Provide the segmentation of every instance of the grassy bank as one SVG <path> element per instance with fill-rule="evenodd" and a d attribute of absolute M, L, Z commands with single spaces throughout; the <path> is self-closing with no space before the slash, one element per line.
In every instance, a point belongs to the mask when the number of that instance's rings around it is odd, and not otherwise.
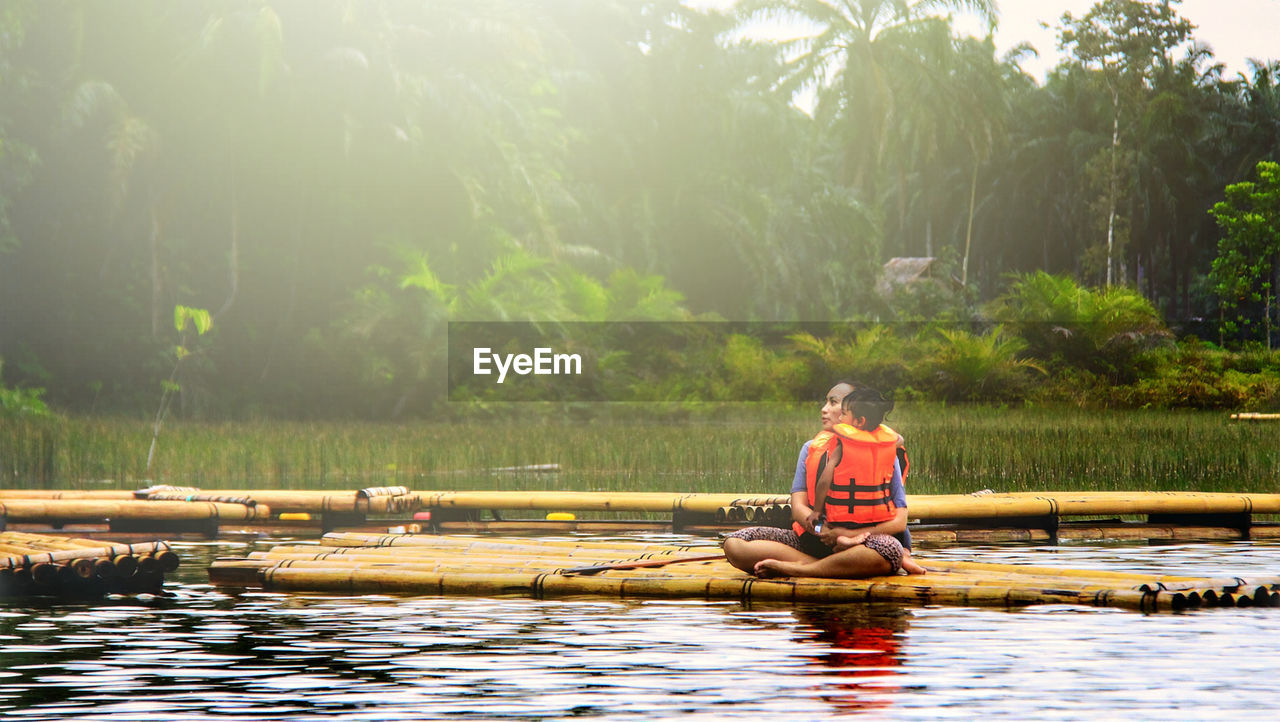
<path fill-rule="evenodd" d="M 438 488 L 786 492 L 799 446 L 817 429 L 815 409 L 744 405 L 662 416 L 617 414 L 609 420 L 580 421 L 521 409 L 506 421 L 402 424 L 252 422 L 220 424 L 171 422 L 163 431 L 151 475 L 144 471 L 151 428 L 143 421 L 63 417 L 0 422 L 0 487 L 133 488 L 147 481 L 214 488 L 348 488 L 401 483 L 417 489 Z M 914 463 L 909 488 L 912 493 L 960 493 L 988 487 L 997 491 L 1134 489 L 1280 492 L 1280 424 L 1230 422 L 1221 412 L 1112 411 L 903 406 L 893 414 L 889 423 L 906 434 Z M 559 463 L 557 474 L 493 473 L 494 468 Z"/>

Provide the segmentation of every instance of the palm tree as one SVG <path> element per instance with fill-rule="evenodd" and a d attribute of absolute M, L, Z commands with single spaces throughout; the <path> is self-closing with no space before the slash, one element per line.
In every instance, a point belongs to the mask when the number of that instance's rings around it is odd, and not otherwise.
<path fill-rule="evenodd" d="M 815 34 L 779 43 L 779 50 L 784 62 L 774 86 L 789 97 L 809 88 L 817 94 L 816 117 L 840 127 L 843 146 L 841 180 L 862 189 L 872 199 L 875 191 L 874 177 L 884 163 L 890 147 L 893 130 L 927 96 L 932 84 L 918 51 L 921 39 L 936 35 L 939 26 L 949 27 L 949 20 L 934 13 L 951 10 L 968 11 L 994 25 L 995 3 L 985 0 L 747 0 L 738 11 L 742 28 L 761 22 L 803 23 L 815 27 Z"/>
<path fill-rule="evenodd" d="M 1240 84 L 1245 113 L 1242 130 L 1245 136 L 1243 156 L 1229 178 L 1233 179 L 1245 176 L 1259 160 L 1280 157 L 1280 60 L 1261 61 L 1251 58 L 1248 62 L 1250 77 L 1240 76 Z"/>

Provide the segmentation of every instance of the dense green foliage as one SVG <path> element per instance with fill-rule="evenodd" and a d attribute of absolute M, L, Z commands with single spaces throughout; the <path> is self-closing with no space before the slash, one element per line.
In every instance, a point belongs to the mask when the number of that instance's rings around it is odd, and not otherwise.
<path fill-rule="evenodd" d="M 0 383 L 0 418 L 8 418 L 40 416 L 50 415 L 46 404 L 41 399 L 44 393 L 44 389 L 38 388 L 8 388 Z M 0 359 L 0 371 L 3 371 L 3 359 Z"/>
<path fill-rule="evenodd" d="M 1210 211 L 1223 230 L 1218 256 L 1214 261 L 1210 276 L 1224 308 L 1224 329 L 1234 333 L 1254 325 L 1254 315 L 1246 313 L 1242 307 L 1246 302 L 1261 303 L 1261 326 L 1267 347 L 1272 348 L 1271 331 L 1274 322 L 1277 274 L 1280 274 L 1280 164 L 1270 161 L 1261 161 L 1257 167 L 1257 181 L 1248 181 L 1228 185 L 1225 191 L 1226 199 L 1215 204 Z M 1225 312 L 1228 308 L 1233 312 L 1230 321 L 1225 319 Z"/>
<path fill-rule="evenodd" d="M 14 460 L 3 469 L 0 487 L 136 488 L 147 480 L 209 488 L 354 488 L 395 483 L 418 489 L 513 489 L 787 493 L 800 445 L 818 430 L 817 406 L 735 405 L 657 412 L 614 407 L 618 415 L 586 423 L 568 418 L 558 409 L 524 412 L 520 432 L 494 444 L 494 428 L 512 428 L 511 419 L 456 418 L 452 423 L 405 424 L 258 422 L 227 424 L 176 422 L 168 428 L 151 477 L 143 474 L 149 428 L 143 421 L 61 417 L 0 422 L 0 457 Z M 1174 490 L 1275 492 L 1280 453 L 1275 424 L 1227 422 L 1222 413 L 1050 410 L 900 404 L 888 421 L 907 437 L 912 460 L 908 493 L 967 493 L 985 488 L 1001 491 L 1052 490 Z M 494 473 L 499 467 L 559 463 L 559 474 Z"/>
<path fill-rule="evenodd" d="M 883 332 L 875 353 L 838 335 L 810 341 L 825 352 L 755 348 L 741 339 L 725 352 L 729 374 L 695 389 L 702 398 L 807 398 L 831 376 L 859 373 L 913 397 L 1017 402 L 1038 397 L 1125 399 L 1131 405 L 1178 403 L 1169 332 L 1214 336 L 1220 311 L 1210 271 L 1222 234 L 1207 211 L 1262 160 L 1280 157 L 1280 64 L 1259 61 L 1245 77 L 1227 78 L 1170 3 L 1107 0 L 1059 29 L 1067 60 L 1041 85 L 1019 69 L 1017 53 L 997 58 L 992 40 L 956 36 L 946 11 L 998 21 L 989 2 L 745 0 L 726 13 L 701 12 L 674 0 L 442 0 L 430 3 L 395 0 L 143 0 L 109 4 L 75 0 L 14 0 L 0 8 L 0 344 L 9 387 L 46 388 L 51 405 L 74 412 L 149 414 L 174 366 L 170 314 L 175 305 L 211 309 L 212 329 L 183 367 L 174 412 L 182 418 L 390 418 L 444 413 L 440 363 L 447 320 L 675 320 L 846 321 L 925 324 Z M 1024 284 L 1071 284 L 1084 306 L 1033 333 L 1024 319 L 985 314 L 985 302 L 1006 295 L 1010 272 Z M 887 295 L 876 290 L 883 262 L 901 256 L 936 256 L 960 286 L 927 284 Z M 750 28 L 767 18 L 808 20 L 822 32 L 793 42 L 751 41 Z M 1211 378 L 1210 406 L 1252 396 L 1275 367 L 1270 361 L 1246 379 Z M 1093 392 L 1109 383 L 1130 388 L 1128 397 Z"/>

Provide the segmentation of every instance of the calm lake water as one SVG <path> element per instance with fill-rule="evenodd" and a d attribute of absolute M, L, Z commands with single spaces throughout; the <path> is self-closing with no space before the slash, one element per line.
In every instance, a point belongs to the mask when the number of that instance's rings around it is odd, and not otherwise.
<path fill-rule="evenodd" d="M 1067 606 L 1041 606 L 1018 610 L 874 605 L 784 606 L 695 601 L 533 600 L 525 598 L 349 597 L 224 592 L 208 585 L 205 569 L 214 556 L 245 554 L 252 544 L 223 542 L 178 544 L 185 563 L 167 586 L 173 598 L 110 599 L 86 603 L 0 602 L 0 717 L 27 720 L 262 720 L 293 719 L 374 720 L 605 717 L 757 718 L 765 714 L 821 717 L 864 713 L 876 718 L 1189 718 L 1274 719 L 1280 703 L 1280 609 L 1209 609 L 1161 615 Z M 1280 546 L 1272 543 L 1087 547 L 998 547 L 922 551 L 919 555 L 1185 574 L 1280 575 Z"/>

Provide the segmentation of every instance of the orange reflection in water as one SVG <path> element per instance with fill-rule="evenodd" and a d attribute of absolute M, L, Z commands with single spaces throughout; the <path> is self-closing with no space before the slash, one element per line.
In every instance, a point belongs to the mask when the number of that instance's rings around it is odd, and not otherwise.
<path fill-rule="evenodd" d="M 813 662 L 836 671 L 826 673 L 824 683 L 813 688 L 817 696 L 842 711 L 862 711 L 886 708 L 892 704 L 892 695 L 902 688 L 886 683 L 887 679 L 901 673 L 898 669 L 902 662 L 902 641 L 908 628 L 911 611 L 903 609 L 861 604 L 840 606 L 798 607 L 793 611 L 801 626 L 797 628 L 798 638 L 819 648 L 819 653 L 812 656 Z M 832 676 L 838 677 L 842 681 L 831 683 Z"/>

